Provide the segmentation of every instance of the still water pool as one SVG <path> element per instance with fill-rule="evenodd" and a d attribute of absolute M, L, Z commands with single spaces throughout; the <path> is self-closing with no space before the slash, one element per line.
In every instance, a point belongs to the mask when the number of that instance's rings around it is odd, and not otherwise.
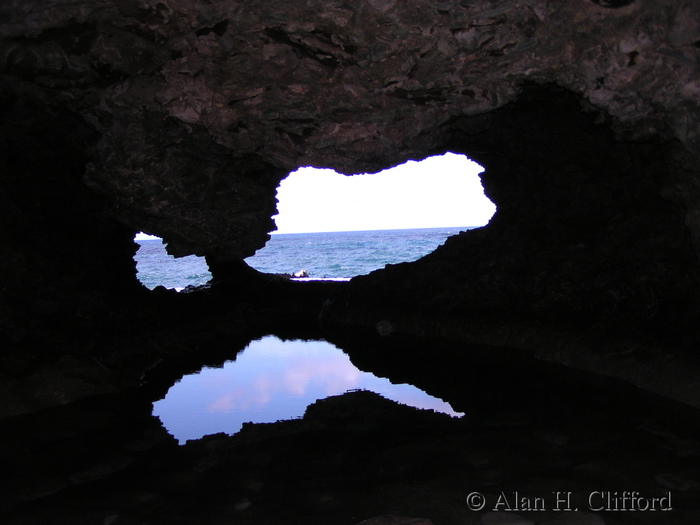
<path fill-rule="evenodd" d="M 320 399 L 358 389 L 368 390 L 400 403 L 423 409 L 430 409 L 457 417 L 464 414 L 455 412 L 449 404 L 409 384 L 393 384 L 388 380 L 360 370 L 353 365 L 347 355 L 337 347 L 325 341 L 283 340 L 273 336 L 267 336 L 249 344 L 233 361 L 226 362 L 222 368 L 206 368 L 195 374 L 187 375 L 171 387 L 164 399 L 154 403 L 153 414 L 159 417 L 166 429 L 182 443 L 190 439 L 197 439 L 205 435 L 222 432 L 233 434 L 240 430 L 244 422 L 264 423 L 302 417 L 307 406 Z"/>

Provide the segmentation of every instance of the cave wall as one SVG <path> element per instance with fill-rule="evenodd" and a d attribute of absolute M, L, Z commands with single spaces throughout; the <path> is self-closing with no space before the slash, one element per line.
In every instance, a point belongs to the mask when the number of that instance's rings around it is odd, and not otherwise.
<path fill-rule="evenodd" d="M 99 213 L 103 205 L 100 198 L 83 186 L 82 175 L 85 165 L 85 147 L 95 140 L 94 133 L 66 113 L 47 113 L 44 106 L 6 97 L 1 101 L 0 148 L 2 152 L 2 178 L 0 182 L 0 235 L 2 294 L 1 321 L 4 349 L 16 343 L 28 355 L 44 353 L 48 347 L 70 346 L 94 329 L 96 321 L 105 317 L 124 291 L 141 289 L 134 281 L 135 263 L 128 258 L 136 252 L 132 231 L 118 223 L 106 219 Z M 3 351 L 2 357 L 12 362 L 13 357 Z"/>
<path fill-rule="evenodd" d="M 692 348 L 697 307 L 697 253 L 700 246 L 700 68 L 700 6 L 680 0 L 593 1 L 371 0 L 220 2 L 134 0 L 102 1 L 34 0 L 0 5 L 0 112 L 2 136 L 2 341 L 12 349 L 3 354 L 6 371 L 27 368 L 44 354 L 100 353 L 97 333 L 121 334 L 143 311 L 144 291 L 135 280 L 133 234 L 140 230 L 163 237 L 172 255 L 205 254 L 219 283 L 256 280 L 240 262 L 263 246 L 274 228 L 275 186 L 289 171 L 304 165 L 334 168 L 347 174 L 370 172 L 448 150 L 465 153 L 485 166 L 484 185 L 500 209 L 488 228 L 462 235 L 416 265 L 396 267 L 349 284 L 347 293 L 330 292 L 340 319 L 352 319 L 347 306 L 393 310 L 411 303 L 413 316 L 429 312 L 467 324 L 476 334 L 490 317 L 489 334 L 503 333 L 503 326 L 538 326 L 540 332 L 489 341 L 534 347 L 556 330 L 597 335 L 588 342 L 615 335 L 646 348 L 652 339 L 659 348 Z M 263 288 L 274 305 L 274 287 Z"/>
<path fill-rule="evenodd" d="M 518 100 L 484 116 L 456 118 L 450 124 L 448 150 L 465 153 L 487 168 L 481 176 L 487 194 L 499 209 L 486 227 L 460 233 L 417 262 L 398 264 L 353 280 L 349 289 L 324 312 L 325 321 L 374 327 L 381 335 L 410 334 L 520 349 L 537 357 L 623 379 L 641 387 L 699 407 L 700 393 L 696 386 L 698 370 L 698 259 L 686 221 L 686 207 L 678 190 L 685 175 L 670 158 L 677 143 L 655 140 L 642 142 L 622 140 L 599 113 L 582 111 L 580 101 L 570 92 L 551 86 L 525 86 Z"/>
<path fill-rule="evenodd" d="M 303 165 L 328 166 L 347 173 L 372 172 L 444 149 L 449 121 L 457 117 L 481 115 L 517 99 L 524 83 L 555 84 L 580 95 L 581 99 L 612 117 L 618 134 L 641 141 L 653 137 L 674 138 L 680 143 L 673 157 L 689 173 L 684 182 L 690 228 L 697 237 L 697 171 L 700 16 L 697 5 L 677 0 L 617 2 L 527 0 L 519 3 L 473 0 L 434 2 L 386 0 L 278 3 L 123 0 L 116 2 L 89 3 L 37 0 L 2 6 L 0 62 L 4 91 L 72 114 L 98 135 L 85 168 L 86 183 L 108 199 L 105 212 L 128 226 L 165 237 L 173 254 L 209 254 L 221 260 L 237 260 L 261 247 L 273 226 L 269 218 L 274 206 L 272 188 L 289 171 Z"/>
<path fill-rule="evenodd" d="M 672 347 L 674 338 L 691 334 L 698 305 L 698 262 L 685 221 L 685 206 L 675 190 L 677 175 L 667 160 L 669 145 L 659 141 L 631 142 L 620 141 L 596 113 L 583 113 L 576 97 L 560 88 L 528 86 L 517 101 L 482 117 L 460 117 L 451 122 L 448 149 L 465 153 L 487 167 L 482 176 L 485 192 L 499 208 L 487 227 L 461 233 L 418 262 L 391 266 L 355 280 L 356 298 L 389 306 L 398 312 L 406 305 L 429 316 L 459 314 L 467 318 L 501 318 L 504 323 L 529 322 L 572 327 L 596 327 L 601 332 L 634 334 L 649 345 L 653 339 Z"/>

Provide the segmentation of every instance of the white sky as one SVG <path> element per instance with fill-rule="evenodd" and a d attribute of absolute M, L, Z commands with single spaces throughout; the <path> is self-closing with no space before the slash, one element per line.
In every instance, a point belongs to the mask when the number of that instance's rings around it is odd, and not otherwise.
<path fill-rule="evenodd" d="M 411 161 L 373 175 L 344 176 L 330 169 L 300 168 L 282 181 L 277 191 L 278 213 L 274 218 L 279 229 L 274 233 L 293 233 L 473 226 L 486 225 L 497 208 L 484 194 L 479 175 L 484 169 L 463 155 L 448 153 L 442 156 L 430 157 L 420 162 Z M 156 238 L 139 232 L 136 240 Z"/>
<path fill-rule="evenodd" d="M 365 174 L 348 177 L 329 169 L 301 168 L 282 181 L 278 189 L 278 215 L 274 217 L 278 228 L 277 233 L 294 233 L 443 227 L 454 226 L 479 226 L 487 224 L 495 211 L 495 206 L 484 194 L 479 175 L 484 169 L 463 155 L 448 153 L 442 156 L 430 157 L 420 162 L 411 161 L 372 175 Z"/>
<path fill-rule="evenodd" d="M 140 233 L 137 233 L 134 239 L 134 240 L 138 241 L 139 240 L 151 240 L 160 239 L 159 237 L 146 234 L 142 232 L 138 232 Z"/>

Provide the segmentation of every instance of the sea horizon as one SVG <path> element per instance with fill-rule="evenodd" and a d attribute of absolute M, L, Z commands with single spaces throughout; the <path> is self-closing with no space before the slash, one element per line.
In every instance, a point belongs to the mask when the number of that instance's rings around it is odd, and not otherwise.
<path fill-rule="evenodd" d="M 419 230 L 460 229 L 464 228 L 464 231 L 480 228 L 486 226 L 486 224 L 482 225 L 460 226 L 415 227 L 389 228 L 388 229 L 380 228 L 357 230 L 331 230 L 304 232 L 282 232 L 276 231 L 267 232 L 271 235 L 288 235 L 334 233 L 351 233 L 374 232 L 389 232 L 394 231 Z M 157 240 L 162 240 L 162 238 L 155 236 L 150 236 L 150 234 L 144 234 L 154 238 L 149 238 L 135 239 L 137 242 Z M 139 232 L 138 236 L 143 232 Z"/>
<path fill-rule="evenodd" d="M 443 227 L 409 228 L 315 232 L 300 232 L 276 233 L 252 256 L 244 259 L 248 265 L 262 273 L 289 275 L 302 274 L 311 280 L 325 279 L 344 280 L 369 273 L 387 265 L 414 261 L 430 253 L 452 236 L 482 226 L 447 226 Z M 136 240 L 141 247 L 136 255 L 138 276 L 142 283 L 151 289 L 160 285 L 170 288 L 181 289 L 188 286 L 199 286 L 209 281 L 211 275 L 204 258 L 193 256 L 175 258 L 167 254 L 162 238 Z"/>
<path fill-rule="evenodd" d="M 280 232 L 276 231 L 268 232 L 272 235 L 286 235 L 305 234 L 328 233 L 352 233 L 375 232 L 387 232 L 413 230 L 430 230 L 453 229 L 464 229 L 464 231 L 483 227 L 487 225 L 473 225 L 471 226 L 448 226 L 426 227 L 413 227 L 391 228 L 386 229 L 384 228 L 366 229 L 360 230 L 334 230 L 322 231 L 300 232 Z"/>

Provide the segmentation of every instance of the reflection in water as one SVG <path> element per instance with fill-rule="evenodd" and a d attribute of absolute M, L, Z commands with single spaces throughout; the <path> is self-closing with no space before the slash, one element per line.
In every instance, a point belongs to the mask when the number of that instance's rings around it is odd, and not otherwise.
<path fill-rule="evenodd" d="M 219 432 L 236 433 L 244 422 L 264 423 L 303 416 L 306 407 L 317 400 L 353 389 L 369 390 L 401 403 L 423 409 L 430 409 L 456 416 L 464 415 L 454 411 L 449 404 L 407 384 L 393 384 L 388 380 L 357 369 L 343 351 L 326 341 L 282 341 L 272 335 L 250 343 L 233 361 L 226 362 L 222 368 L 206 368 L 196 374 L 185 376 L 171 388 L 164 399 L 154 403 L 153 414 L 159 417 L 168 431 L 181 442 Z"/>

